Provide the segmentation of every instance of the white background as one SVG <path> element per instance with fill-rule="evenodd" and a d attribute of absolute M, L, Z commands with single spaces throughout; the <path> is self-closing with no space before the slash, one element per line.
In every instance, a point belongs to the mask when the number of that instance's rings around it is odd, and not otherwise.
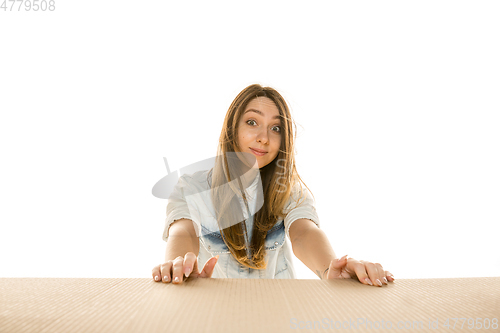
<path fill-rule="evenodd" d="M 214 156 L 225 113 L 238 92 L 253 82 L 274 87 L 286 97 L 298 126 L 297 155 L 298 171 L 315 196 L 321 224 L 338 255 L 379 262 L 397 278 L 479 277 L 500 275 L 499 227 L 500 171 L 500 4 L 496 1 L 309 1 L 188 1 L 57 1 L 55 12 L 16 11 L 0 11 L 0 136 L 1 144 L 0 277 L 150 277 L 152 268 L 163 260 L 165 244 L 161 239 L 168 202 L 151 195 L 152 186 L 167 173 L 162 157 L 168 158 L 171 171 Z M 297 259 L 296 268 L 299 278 L 318 279 Z"/>

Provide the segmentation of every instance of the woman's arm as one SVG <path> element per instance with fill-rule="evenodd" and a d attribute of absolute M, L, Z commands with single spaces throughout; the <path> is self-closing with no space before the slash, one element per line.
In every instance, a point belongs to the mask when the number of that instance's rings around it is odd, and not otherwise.
<path fill-rule="evenodd" d="M 381 264 L 350 258 L 346 259 L 347 255 L 338 260 L 326 235 L 313 221 L 306 219 L 298 219 L 292 223 L 289 230 L 289 234 L 294 254 L 310 269 L 318 275 L 320 279 L 345 278 L 353 278 L 358 279 L 361 283 L 371 285 L 381 286 L 395 280 L 393 276 L 390 272 L 384 270 Z"/>
<path fill-rule="evenodd" d="M 330 265 L 331 261 L 337 259 L 334 251 L 325 233 L 312 221 L 308 219 L 298 219 L 292 223 L 289 230 L 289 234 L 295 256 L 305 264 L 312 271 L 316 273 L 320 279 L 327 278 L 323 274 Z"/>
<path fill-rule="evenodd" d="M 194 222 L 188 219 L 179 219 L 171 224 L 168 230 L 168 238 L 165 256 L 165 263 L 164 263 L 153 268 L 152 273 L 153 279 L 158 282 L 160 281 L 167 282 L 171 281 L 175 284 L 183 282 L 184 278 L 192 277 L 210 278 L 218 259 L 218 256 L 210 258 L 205 265 L 200 273 L 198 267 L 199 240 L 193 225 Z"/>
<path fill-rule="evenodd" d="M 199 240 L 197 236 L 193 225 L 193 221 L 186 219 L 180 219 L 173 222 L 170 226 L 168 231 L 169 235 L 167 243 L 165 257 L 165 261 L 172 260 L 179 256 L 184 257 L 187 252 L 193 252 L 197 257 L 199 252 Z"/>

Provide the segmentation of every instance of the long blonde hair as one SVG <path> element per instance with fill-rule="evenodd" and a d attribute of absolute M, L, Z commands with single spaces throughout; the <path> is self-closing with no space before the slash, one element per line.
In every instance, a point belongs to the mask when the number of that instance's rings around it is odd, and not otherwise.
<path fill-rule="evenodd" d="M 304 183 L 296 171 L 294 151 L 294 143 L 296 127 L 284 98 L 273 88 L 253 84 L 242 90 L 233 101 L 226 114 L 220 137 L 215 164 L 208 176 L 209 184 L 211 179 L 211 194 L 221 235 L 233 256 L 238 262 L 247 267 L 261 270 L 266 268 L 265 254 L 265 241 L 267 233 L 276 223 L 279 216 L 284 217 L 284 209 L 296 184 Z M 232 185 L 229 191 L 227 186 L 221 186 L 234 180 L 237 176 L 228 171 L 238 169 L 234 166 L 239 162 L 229 156 L 234 156 L 234 152 L 241 151 L 238 145 L 238 125 L 248 103 L 261 95 L 272 100 L 278 109 L 281 120 L 281 144 L 278 155 L 271 163 L 259 169 L 264 197 L 262 208 L 255 214 L 252 235 L 250 244 L 244 230 L 244 217 L 240 210 L 233 207 L 241 207 L 238 200 L 240 196 Z M 243 193 L 243 198 L 246 203 L 246 198 Z"/>

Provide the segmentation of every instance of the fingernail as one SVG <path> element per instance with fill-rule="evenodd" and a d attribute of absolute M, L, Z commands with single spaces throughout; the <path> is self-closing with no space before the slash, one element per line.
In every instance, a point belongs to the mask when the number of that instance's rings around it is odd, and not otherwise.
<path fill-rule="evenodd" d="M 164 276 L 163 279 L 168 282 L 168 276 Z"/>
<path fill-rule="evenodd" d="M 219 256 L 220 255 L 216 255 L 215 257 L 218 261 Z"/>
<path fill-rule="evenodd" d="M 373 286 L 373 284 L 369 278 L 367 278 L 365 279 L 366 283 L 367 283 L 372 286 Z"/>
<path fill-rule="evenodd" d="M 384 282 L 385 282 L 387 285 L 388 281 L 386 277 L 383 277 Z"/>
<path fill-rule="evenodd" d="M 395 280 L 394 276 L 392 275 L 389 276 L 394 280 Z"/>
<path fill-rule="evenodd" d="M 185 271 L 185 274 L 186 278 L 189 277 L 190 273 L 191 272 L 189 268 L 188 267 Z"/>
<path fill-rule="evenodd" d="M 178 283 L 179 281 L 179 277 L 175 277 L 174 282 Z"/>
<path fill-rule="evenodd" d="M 158 281 L 160 279 L 158 278 L 160 277 L 156 276 L 154 277 L 155 281 Z"/>
<path fill-rule="evenodd" d="M 376 281 L 377 285 L 382 286 L 382 282 L 378 279 Z"/>

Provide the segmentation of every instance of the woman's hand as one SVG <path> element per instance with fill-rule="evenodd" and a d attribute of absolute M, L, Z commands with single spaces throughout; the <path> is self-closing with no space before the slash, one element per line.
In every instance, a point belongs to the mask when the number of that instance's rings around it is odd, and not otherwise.
<path fill-rule="evenodd" d="M 329 267 L 325 273 L 323 278 L 330 279 L 339 279 L 349 278 L 358 279 L 362 284 L 373 285 L 381 287 L 382 285 L 395 280 L 394 276 L 388 271 L 384 270 L 381 264 L 361 260 L 357 260 L 353 258 L 347 258 L 347 255 L 339 259 L 332 260 Z"/>
<path fill-rule="evenodd" d="M 194 278 L 209 278 L 211 277 L 219 256 L 218 255 L 209 259 L 206 263 L 201 272 L 199 273 L 197 256 L 192 252 L 187 252 L 184 257 L 180 256 L 172 260 L 167 261 L 164 263 L 153 268 L 152 273 L 153 279 L 157 282 L 161 281 L 166 283 L 171 281 L 175 284 L 183 283 L 184 275 L 187 279 L 190 276 Z"/>

